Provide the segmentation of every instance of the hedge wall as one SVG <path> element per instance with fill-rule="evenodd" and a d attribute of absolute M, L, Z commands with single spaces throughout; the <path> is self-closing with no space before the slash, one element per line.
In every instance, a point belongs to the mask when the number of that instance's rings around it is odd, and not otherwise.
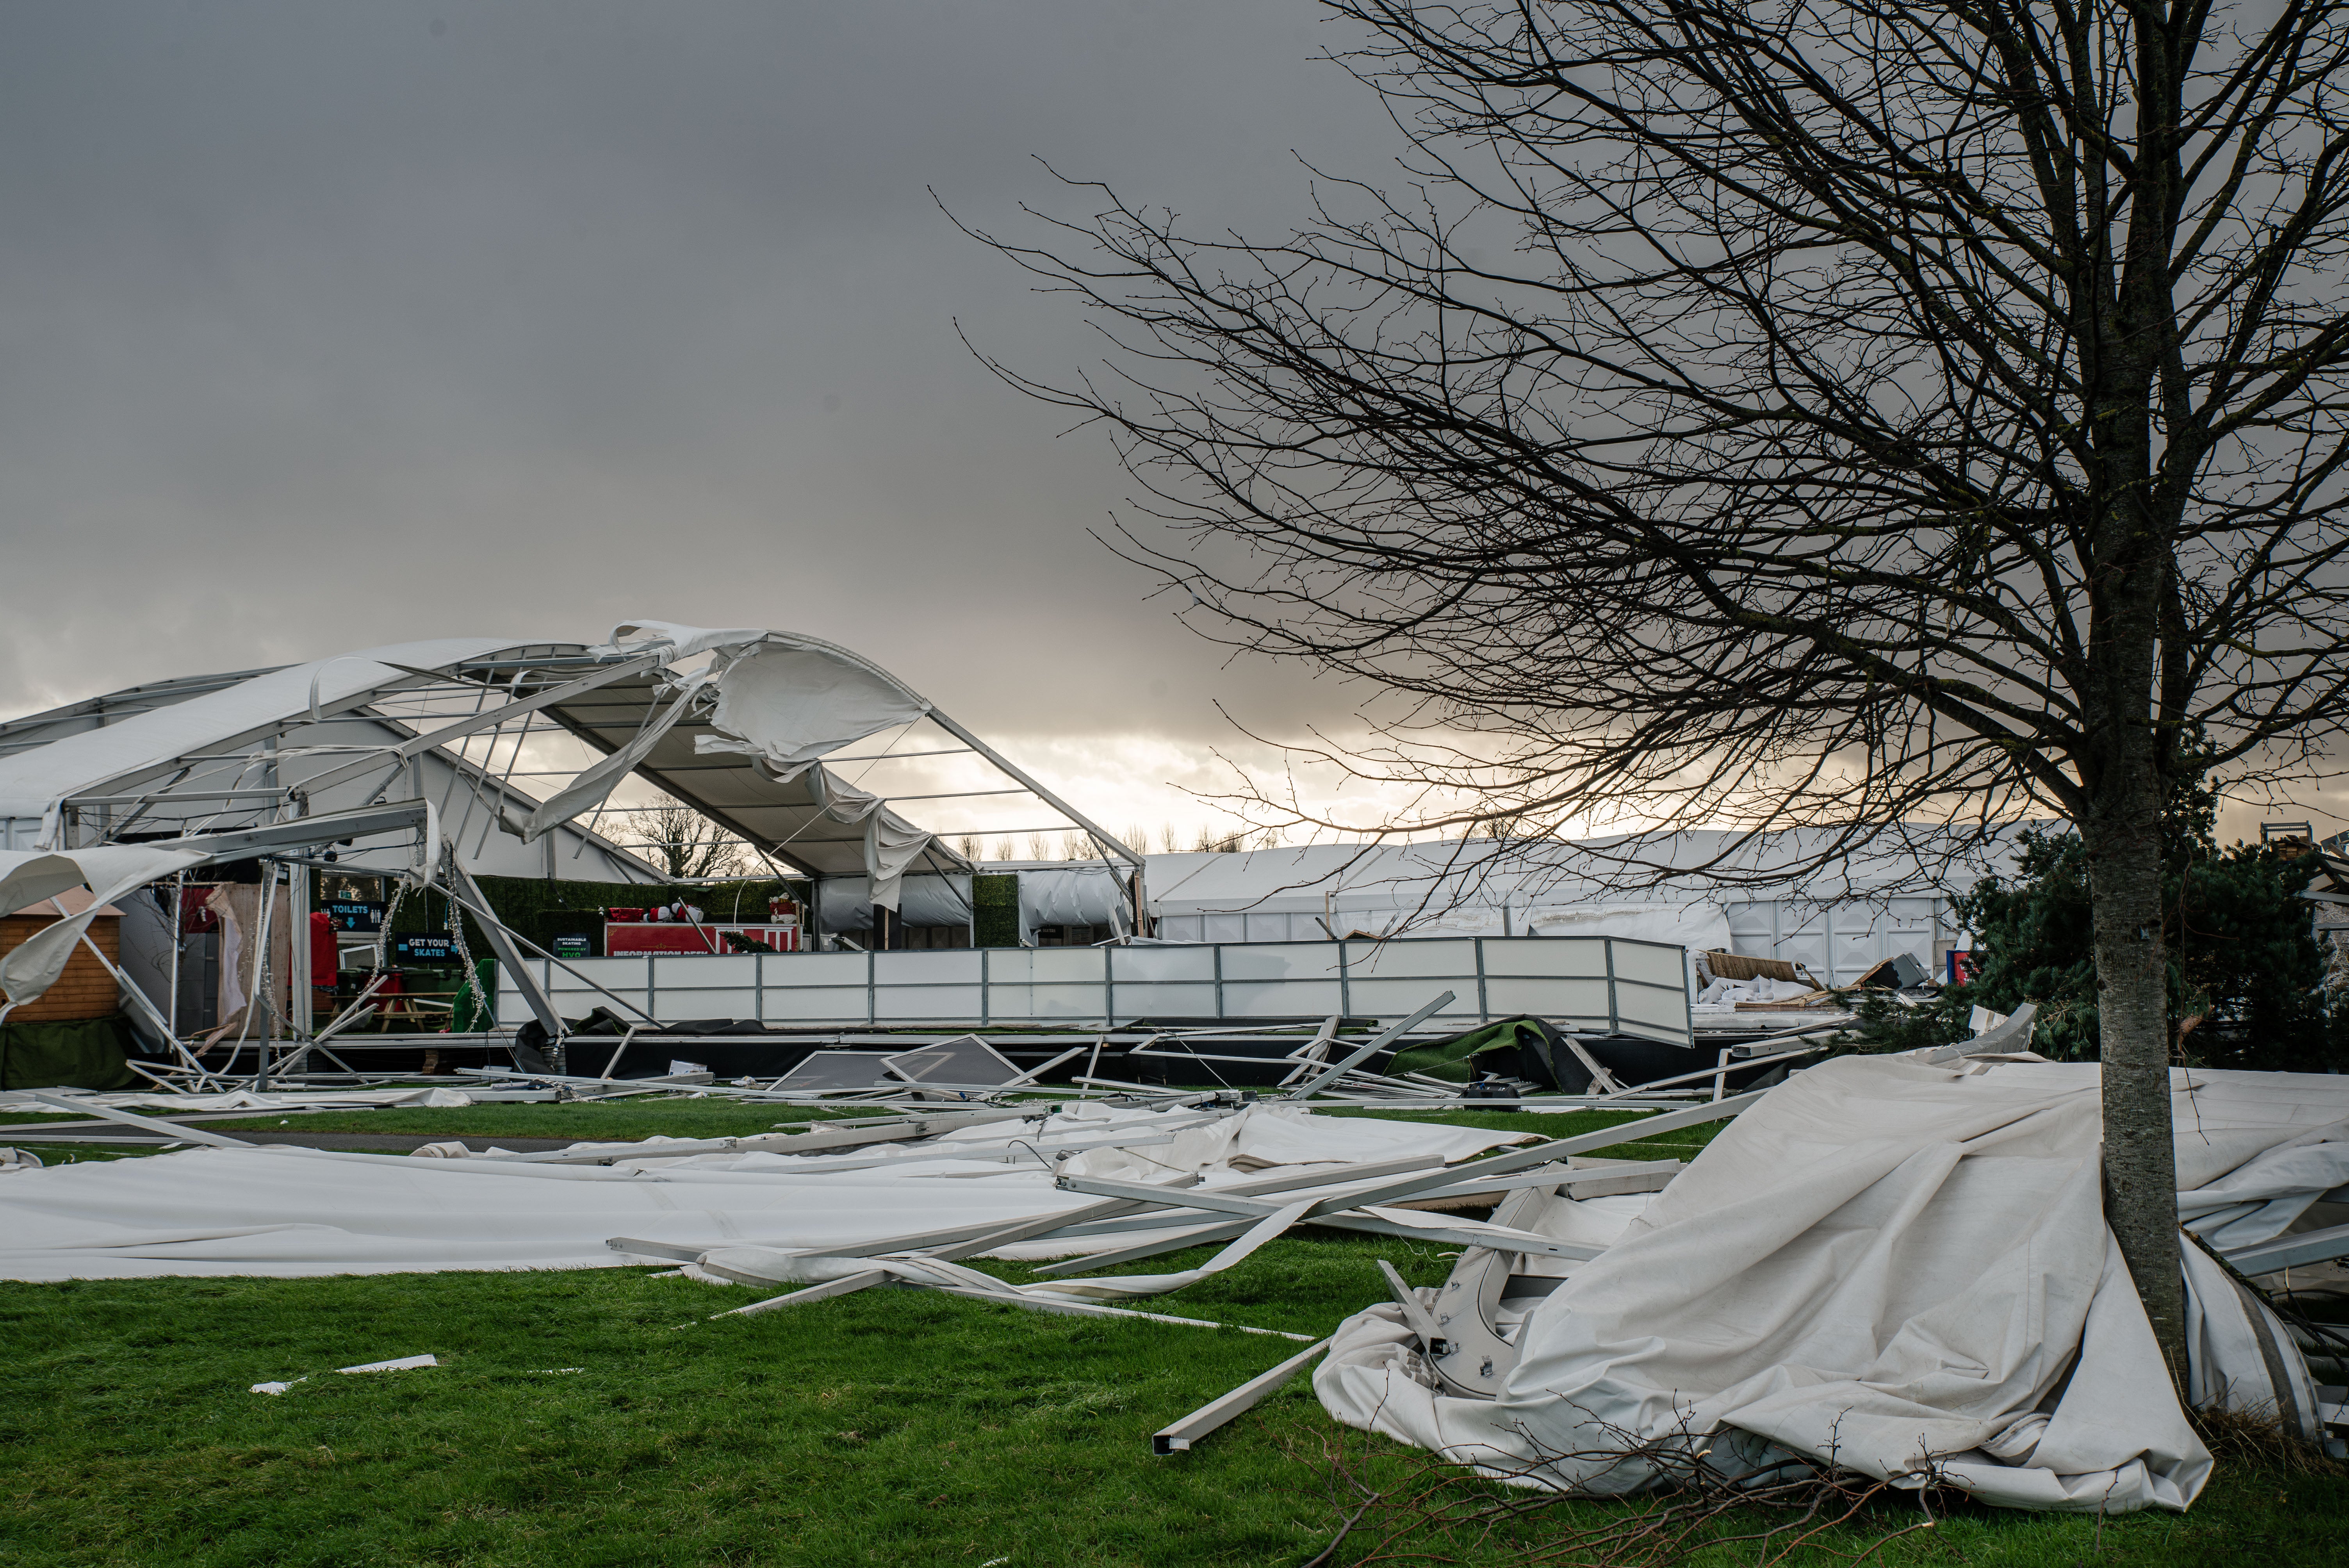
<path fill-rule="evenodd" d="M 973 876 L 974 931 L 975 945 L 981 947 L 1019 947 L 1020 944 L 1019 878 L 1016 873 L 985 873 Z"/>
<path fill-rule="evenodd" d="M 603 933 L 602 910 L 609 906 L 649 908 L 681 898 L 701 909 L 711 923 L 763 923 L 771 897 L 786 894 L 805 903 L 811 892 L 807 882 L 798 879 L 773 879 L 711 886 L 672 886 L 482 876 L 476 878 L 493 912 L 515 933 L 551 952 L 556 935 L 588 934 L 595 953 L 600 955 Z M 446 932 L 449 903 L 439 892 L 409 891 L 390 922 L 395 934 Z M 465 940 L 477 960 L 492 953 L 477 922 L 464 915 Z"/>

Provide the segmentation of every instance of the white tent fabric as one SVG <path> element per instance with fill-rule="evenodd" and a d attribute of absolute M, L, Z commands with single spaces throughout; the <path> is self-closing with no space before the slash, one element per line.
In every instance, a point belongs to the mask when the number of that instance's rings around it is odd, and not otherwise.
<path fill-rule="evenodd" d="M 1350 1319 L 1315 1382 L 1333 1415 L 1501 1472 L 1537 1467 L 1548 1484 L 1625 1491 L 1651 1479 L 1638 1461 L 1544 1463 L 1547 1456 L 1658 1441 L 1711 1445 L 1713 1463 L 1737 1472 L 1787 1449 L 1886 1478 L 1916 1477 L 1930 1465 L 1991 1503 L 2039 1508 L 2184 1508 L 2207 1477 L 2209 1461 L 2176 1404 L 2153 1337 L 2101 1216 L 2096 1069 L 2092 1066 L 1845 1058 L 1798 1074 L 1738 1119 L 1625 1229 L 1621 1240 L 1535 1308 L 1519 1331 L 1520 1359 L 1494 1402 L 1440 1396 L 1415 1365 L 1392 1307 Z M 2269 1151 L 2335 1143 L 2349 1130 L 2349 1078 L 2199 1071 L 2176 1082 L 2180 1182 L 2193 1193 L 2240 1172 L 2210 1214 L 2240 1219 L 2307 1186 L 2308 1173 L 2278 1161 L 2265 1187 L 2255 1177 Z M 2249 1344 L 2257 1336 L 2206 1306 L 2205 1342 Z"/>
<path fill-rule="evenodd" d="M 881 798 L 842 782 L 823 767 L 811 765 L 804 770 L 808 785 L 828 816 L 842 823 L 862 823 L 867 906 L 897 910 L 902 900 L 902 878 L 916 866 L 934 841 L 934 836 L 887 810 Z"/>
<path fill-rule="evenodd" d="M 1497 904 L 1459 906 L 1409 923 L 1410 935 L 1479 935 L 1604 936 L 1670 944 L 1696 951 L 1728 948 L 1733 935 L 1726 913 L 1720 903 L 1702 900 L 1684 903 L 1594 903 L 1567 906 L 1539 904 L 1504 909 Z M 1402 927 L 1410 913 L 1399 910 L 1380 932 Z M 1349 929 L 1364 923 L 1362 915 L 1347 916 Z"/>
<path fill-rule="evenodd" d="M 512 646 L 511 639 L 440 639 L 378 647 L 260 674 L 232 686 L 0 758 L 0 817 L 43 816 L 58 798 L 219 746 L 245 732 L 305 712 L 315 692 L 321 707 L 330 709 L 346 698 L 402 678 L 399 666 L 434 668 Z"/>
<path fill-rule="evenodd" d="M 101 1106 L 128 1109 L 157 1109 L 182 1115 L 212 1111 L 249 1110 L 258 1115 L 293 1109 L 378 1108 L 390 1106 L 454 1108 L 476 1103 L 462 1091 L 443 1087 L 409 1087 L 376 1089 L 301 1089 L 258 1092 L 247 1089 L 191 1093 L 159 1090 L 90 1091 L 70 1088 L 47 1088 L 37 1091 L 49 1099 L 69 1100 L 73 1105 L 61 1106 L 30 1099 L 30 1093 L 0 1092 L 0 1112 L 87 1118 L 92 1112 L 74 1108 Z"/>
<path fill-rule="evenodd" d="M 926 873 L 902 875 L 898 882 L 900 916 L 907 924 L 916 926 L 950 926 L 968 924 L 973 915 L 971 880 L 970 876 Z M 823 882 L 818 913 L 822 930 L 830 933 L 869 931 L 874 925 L 869 877 L 842 875 Z"/>
<path fill-rule="evenodd" d="M 666 707 L 649 715 L 642 728 L 625 745 L 581 771 L 534 810 L 521 832 L 525 841 L 534 841 L 545 833 L 605 799 L 643 761 L 688 711 L 706 683 L 705 676 L 689 679 Z"/>
<path fill-rule="evenodd" d="M 930 705 L 896 680 L 845 651 L 814 640 L 771 634 L 755 650 L 735 661 L 719 677 L 711 734 L 697 737 L 697 752 L 752 755 L 777 780 L 788 780 L 816 758 L 884 729 L 910 722 L 928 712 Z"/>
<path fill-rule="evenodd" d="M 759 642 L 769 634 L 762 628 L 710 629 L 664 621 L 641 619 L 615 625 L 609 640 L 616 647 L 639 648 L 664 642 L 671 645 L 671 658 L 683 659 L 715 649 L 734 649 Z"/>
<path fill-rule="evenodd" d="M 2262 1301 L 2200 1247 L 2181 1247 L 2187 1287 L 2188 1400 L 2197 1408 L 2215 1407 L 2272 1417 L 2313 1442 L 2323 1438 L 2316 1391 L 2305 1359 L 2287 1330 Z"/>
<path fill-rule="evenodd" d="M 54 922 L 0 958 L 0 991 L 10 1007 L 35 1000 L 55 984 L 98 911 L 140 886 L 202 861 L 205 855 L 139 845 L 111 845 L 69 851 L 0 851 L 0 913 L 13 913 L 87 883 L 97 895 L 80 914 Z"/>
<path fill-rule="evenodd" d="M 1103 861 L 1018 868 L 1021 941 L 1032 946 L 1037 928 L 1043 925 L 1107 925 L 1121 934 L 1131 933 L 1132 911 L 1121 866 Z"/>
<path fill-rule="evenodd" d="M 1726 913 L 1718 903 L 1700 901 L 1682 903 L 1602 903 L 1566 908 L 1537 907 L 1526 915 L 1526 923 L 1539 934 L 1546 936 L 1602 935 L 1681 945 L 1694 951 L 1728 948 L 1732 937 Z"/>
<path fill-rule="evenodd" d="M 871 904 L 897 911 L 902 898 L 902 879 L 932 841 L 932 835 L 885 810 L 874 810 L 866 819 L 866 864 Z"/>
<path fill-rule="evenodd" d="M 1714 830 L 1677 832 L 1633 848 L 1622 838 L 1526 844 L 1478 840 L 1379 844 L 1361 842 L 1289 846 L 1234 853 L 1195 851 L 1148 856 L 1148 890 L 1153 913 L 1161 916 L 1247 912 L 1313 913 L 1350 919 L 1388 913 L 1499 910 L 1506 900 L 1517 922 L 1538 911 L 1565 911 L 1605 903 L 1738 902 L 1742 896 L 1723 883 L 1754 885 L 1770 898 L 1832 901 L 1877 896 L 1915 886 L 1969 887 L 1982 875 L 2011 871 L 2012 828 L 1988 847 L 1941 829 L 1885 833 L 1835 874 L 1797 877 L 1792 873 L 1829 841 L 1809 829 L 1754 837 Z"/>
<path fill-rule="evenodd" d="M 663 1159 L 654 1143 L 641 1159 L 606 1167 L 335 1153 L 287 1148 L 208 1150 L 16 1172 L 0 1184 L 0 1278 L 18 1280 L 247 1275 L 286 1277 L 408 1272 L 610 1267 L 637 1261 L 611 1251 L 606 1241 L 620 1235 L 709 1249 L 740 1243 L 787 1249 L 821 1248 L 965 1222 L 1016 1221 L 1085 1206 L 1097 1199 L 1058 1191 L 1047 1171 L 894 1155 L 884 1167 L 841 1171 L 877 1154 L 794 1156 L 763 1152 Z M 1521 1135 L 1305 1114 L 1298 1108 L 1258 1107 L 1146 1149 L 1147 1168 L 1087 1153 L 1072 1156 L 1071 1168 L 1106 1173 L 1153 1168 L 1229 1181 L 1267 1167 L 1424 1156 L 1457 1160 Z M 1101 1136 L 1108 1125 L 1147 1132 L 1155 1112 L 1110 1113 L 1086 1106 L 1043 1127 L 1020 1121 L 961 1130 L 951 1147 L 978 1154 L 1013 1140 Z M 1133 1243 L 1134 1232 L 1096 1240 L 1092 1250 Z"/>

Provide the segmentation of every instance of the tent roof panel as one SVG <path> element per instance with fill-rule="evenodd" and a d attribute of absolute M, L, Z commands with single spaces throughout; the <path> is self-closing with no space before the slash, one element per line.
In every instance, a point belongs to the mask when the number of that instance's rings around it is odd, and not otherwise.
<path fill-rule="evenodd" d="M 522 645 L 511 638 L 455 638 L 386 645 L 324 660 L 276 668 L 88 730 L 0 758 L 0 816 L 39 817 L 60 797 L 98 789 L 109 783 L 228 743 L 253 731 L 308 711 L 314 678 L 322 708 L 412 678 L 392 665 L 436 668 Z"/>

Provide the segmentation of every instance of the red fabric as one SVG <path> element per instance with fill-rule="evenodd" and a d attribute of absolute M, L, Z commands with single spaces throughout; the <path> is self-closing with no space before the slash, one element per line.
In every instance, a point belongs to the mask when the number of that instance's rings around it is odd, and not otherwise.
<path fill-rule="evenodd" d="M 332 917 L 326 913 L 315 913 L 309 915 L 311 983 L 314 987 L 331 989 L 337 984 L 338 954 Z"/>
<path fill-rule="evenodd" d="M 211 885 L 185 886 L 181 891 L 180 934 L 185 935 L 218 932 L 221 923 L 218 914 L 207 905 L 213 889 Z"/>
<path fill-rule="evenodd" d="M 679 923 L 664 923 L 620 924 L 606 926 L 606 955 L 636 954 L 709 954 L 725 951 L 711 928 Z"/>

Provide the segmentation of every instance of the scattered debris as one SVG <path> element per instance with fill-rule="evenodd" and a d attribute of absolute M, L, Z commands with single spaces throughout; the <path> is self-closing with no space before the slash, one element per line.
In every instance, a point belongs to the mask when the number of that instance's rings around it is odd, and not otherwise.
<path fill-rule="evenodd" d="M 440 1363 L 435 1355 L 425 1354 L 400 1358 L 360 1364 L 335 1369 L 337 1374 L 367 1374 L 439 1367 Z M 294 1386 L 311 1380 L 306 1375 L 288 1381 L 267 1382 L 252 1385 L 251 1393 L 276 1396 L 284 1394 Z"/>

